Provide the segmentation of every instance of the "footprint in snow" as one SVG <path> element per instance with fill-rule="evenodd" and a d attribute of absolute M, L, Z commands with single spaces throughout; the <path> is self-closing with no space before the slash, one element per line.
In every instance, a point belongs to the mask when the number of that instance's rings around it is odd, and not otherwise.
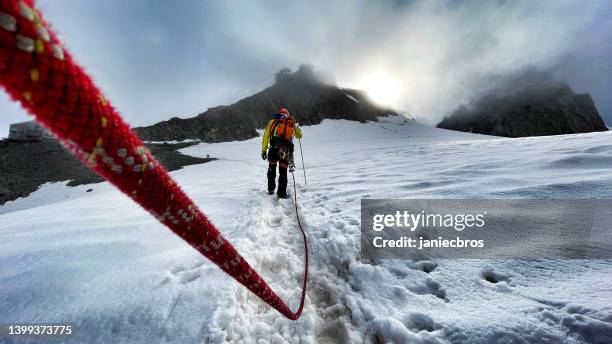
<path fill-rule="evenodd" d="M 278 215 L 268 215 L 270 216 L 266 217 L 266 222 L 270 227 L 274 227 L 274 228 L 282 226 L 281 225 L 282 216 Z"/>
<path fill-rule="evenodd" d="M 421 295 L 425 295 L 428 294 L 433 295 L 440 299 L 446 301 L 444 302 L 449 302 L 446 296 L 446 289 L 438 282 L 430 277 L 429 276 L 426 280 L 424 285 L 422 284 L 412 287 L 407 288 L 414 293 Z"/>
<path fill-rule="evenodd" d="M 420 270 L 426 273 L 429 273 L 433 271 L 437 268 L 437 263 L 430 261 L 425 260 L 423 261 L 419 261 L 412 264 L 412 267 L 415 269 Z"/>
<path fill-rule="evenodd" d="M 423 331 L 431 332 L 441 328 L 440 324 L 435 323 L 433 319 L 429 316 L 425 314 L 417 312 L 407 314 L 403 317 L 402 322 L 406 327 L 414 332 L 418 332 Z"/>
<path fill-rule="evenodd" d="M 448 302 L 448 300 L 446 297 L 446 289 L 437 281 L 429 277 L 426 281 L 426 286 L 431 294 L 435 296 Z"/>
<path fill-rule="evenodd" d="M 496 284 L 500 282 L 510 282 L 510 275 L 506 274 L 496 271 L 492 268 L 486 268 L 481 271 L 481 276 L 487 281 L 491 283 Z"/>
<path fill-rule="evenodd" d="M 169 269 L 170 274 L 175 275 L 179 273 L 188 269 L 188 267 L 182 265 L 178 265 L 178 266 L 173 267 Z"/>
<path fill-rule="evenodd" d="M 176 266 L 168 270 L 168 275 L 157 287 L 170 283 L 175 281 L 181 284 L 188 284 L 200 278 L 201 274 L 200 268 L 204 265 L 204 262 L 199 262 L 192 266 L 193 267 L 189 267 L 182 265 Z"/>
<path fill-rule="evenodd" d="M 187 271 L 177 276 L 177 280 L 182 284 L 188 284 L 200 278 L 200 276 L 201 276 L 199 271 Z"/>
<path fill-rule="evenodd" d="M 292 204 L 290 204 L 287 206 L 283 205 L 283 214 L 286 216 L 290 216 L 294 214 L 295 210 L 295 209 Z"/>

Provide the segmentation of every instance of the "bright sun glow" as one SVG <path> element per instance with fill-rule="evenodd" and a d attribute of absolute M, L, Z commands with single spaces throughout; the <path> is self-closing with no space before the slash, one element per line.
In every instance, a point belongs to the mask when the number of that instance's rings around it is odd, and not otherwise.
<path fill-rule="evenodd" d="M 360 88 L 366 91 L 374 102 L 384 105 L 398 106 L 398 103 L 400 99 L 401 91 L 400 83 L 393 77 L 385 73 L 381 72 L 367 75 L 360 81 Z"/>

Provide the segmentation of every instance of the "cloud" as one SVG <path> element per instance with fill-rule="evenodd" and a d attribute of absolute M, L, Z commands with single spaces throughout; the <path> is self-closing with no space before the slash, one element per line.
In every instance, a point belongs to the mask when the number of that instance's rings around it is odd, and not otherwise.
<path fill-rule="evenodd" d="M 218 11 L 224 14 L 224 22 L 233 28 L 231 34 L 236 44 L 255 55 L 291 64 L 301 61 L 308 61 L 335 74 L 338 84 L 366 88 L 372 74 L 386 74 L 397 80 L 401 89 L 395 105 L 401 108 L 410 108 L 420 120 L 434 123 L 459 104 L 468 101 L 475 92 L 481 92 L 489 75 L 512 74 L 526 68 L 545 70 L 560 68 L 559 61 L 585 52 L 575 51 L 574 47 L 587 36 L 594 37 L 587 29 L 601 19 L 601 13 L 609 13 L 612 5 L 608 2 L 542 1 L 472 1 L 374 2 L 349 2 L 335 1 L 331 4 L 309 2 L 297 10 L 282 3 L 273 2 L 262 8 L 251 2 L 245 13 L 256 13 L 251 17 L 236 13 L 225 3 L 228 8 Z M 607 45 L 609 32 L 600 35 L 598 43 Z M 246 27 L 257 27 L 254 31 L 242 29 Z M 280 22 L 270 18 L 284 18 Z"/>
<path fill-rule="evenodd" d="M 39 0 L 39 6 L 77 60 L 87 69 L 114 104 L 133 125 L 147 125 L 173 116 L 190 117 L 212 106 L 230 103 L 272 84 L 275 73 L 283 67 L 295 68 L 302 63 L 310 63 L 323 72 L 335 74 L 339 86 L 368 88 L 372 80 L 387 80 L 398 85 L 393 100 L 395 106 L 412 111 L 420 121 L 434 123 L 476 93 L 481 92 L 489 75 L 509 74 L 526 67 L 547 70 L 561 76 L 580 91 L 593 93 L 595 100 L 612 110 L 612 104 L 607 99 L 612 81 L 611 73 L 597 73 L 596 70 L 609 70 L 612 51 L 607 47 L 612 37 L 611 13 L 612 3 L 608 1 L 411 1 L 288 1 L 284 0 L 250 1 L 128 1 L 112 0 L 92 2 L 73 0 Z M 15 113 L 15 107 L 0 97 L 0 111 L 7 114 L 0 119 L 0 128 L 23 115 Z M 590 69 L 581 68 L 585 62 Z"/>

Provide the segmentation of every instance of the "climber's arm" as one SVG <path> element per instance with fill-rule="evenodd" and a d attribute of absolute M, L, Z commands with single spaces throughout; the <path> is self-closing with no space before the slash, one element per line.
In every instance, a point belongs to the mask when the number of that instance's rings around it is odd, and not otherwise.
<path fill-rule="evenodd" d="M 273 122 L 273 120 L 270 120 L 266 126 L 264 130 L 262 141 L 262 153 L 266 151 L 267 149 L 270 137 L 270 129 Z"/>
<path fill-rule="evenodd" d="M 303 138 L 302 137 L 302 133 L 300 128 L 296 126 L 294 132 L 294 136 L 299 139 Z"/>

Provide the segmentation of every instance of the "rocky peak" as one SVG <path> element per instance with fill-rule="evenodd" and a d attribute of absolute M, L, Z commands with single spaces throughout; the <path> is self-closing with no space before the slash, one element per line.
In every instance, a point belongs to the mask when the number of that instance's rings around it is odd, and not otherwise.
<path fill-rule="evenodd" d="M 599 114 L 592 99 L 589 94 L 576 94 L 566 83 L 555 80 L 544 74 L 539 74 L 534 77 L 532 73 L 527 77 L 503 83 L 498 87 L 493 88 L 467 105 L 460 105 L 451 115 L 440 122 L 437 126 L 441 128 L 499 136 L 515 137 L 569 134 L 608 130 L 603 120 Z"/>
<path fill-rule="evenodd" d="M 161 141 L 197 139 L 209 142 L 244 140 L 257 136 L 256 129 L 264 127 L 271 116 L 280 108 L 287 108 L 294 117 L 303 125 L 319 124 L 324 118 L 353 120 L 363 122 L 376 119 L 380 116 L 395 114 L 394 110 L 376 105 L 370 101 L 363 91 L 339 88 L 330 76 L 318 72 L 310 65 L 301 65 L 297 71 L 293 72 L 286 67 L 275 74 L 275 84 L 253 95 L 242 99 L 231 105 L 213 107 L 195 117 L 183 119 L 175 118 L 147 127 L 136 128 L 137 133 L 146 141 Z"/>

